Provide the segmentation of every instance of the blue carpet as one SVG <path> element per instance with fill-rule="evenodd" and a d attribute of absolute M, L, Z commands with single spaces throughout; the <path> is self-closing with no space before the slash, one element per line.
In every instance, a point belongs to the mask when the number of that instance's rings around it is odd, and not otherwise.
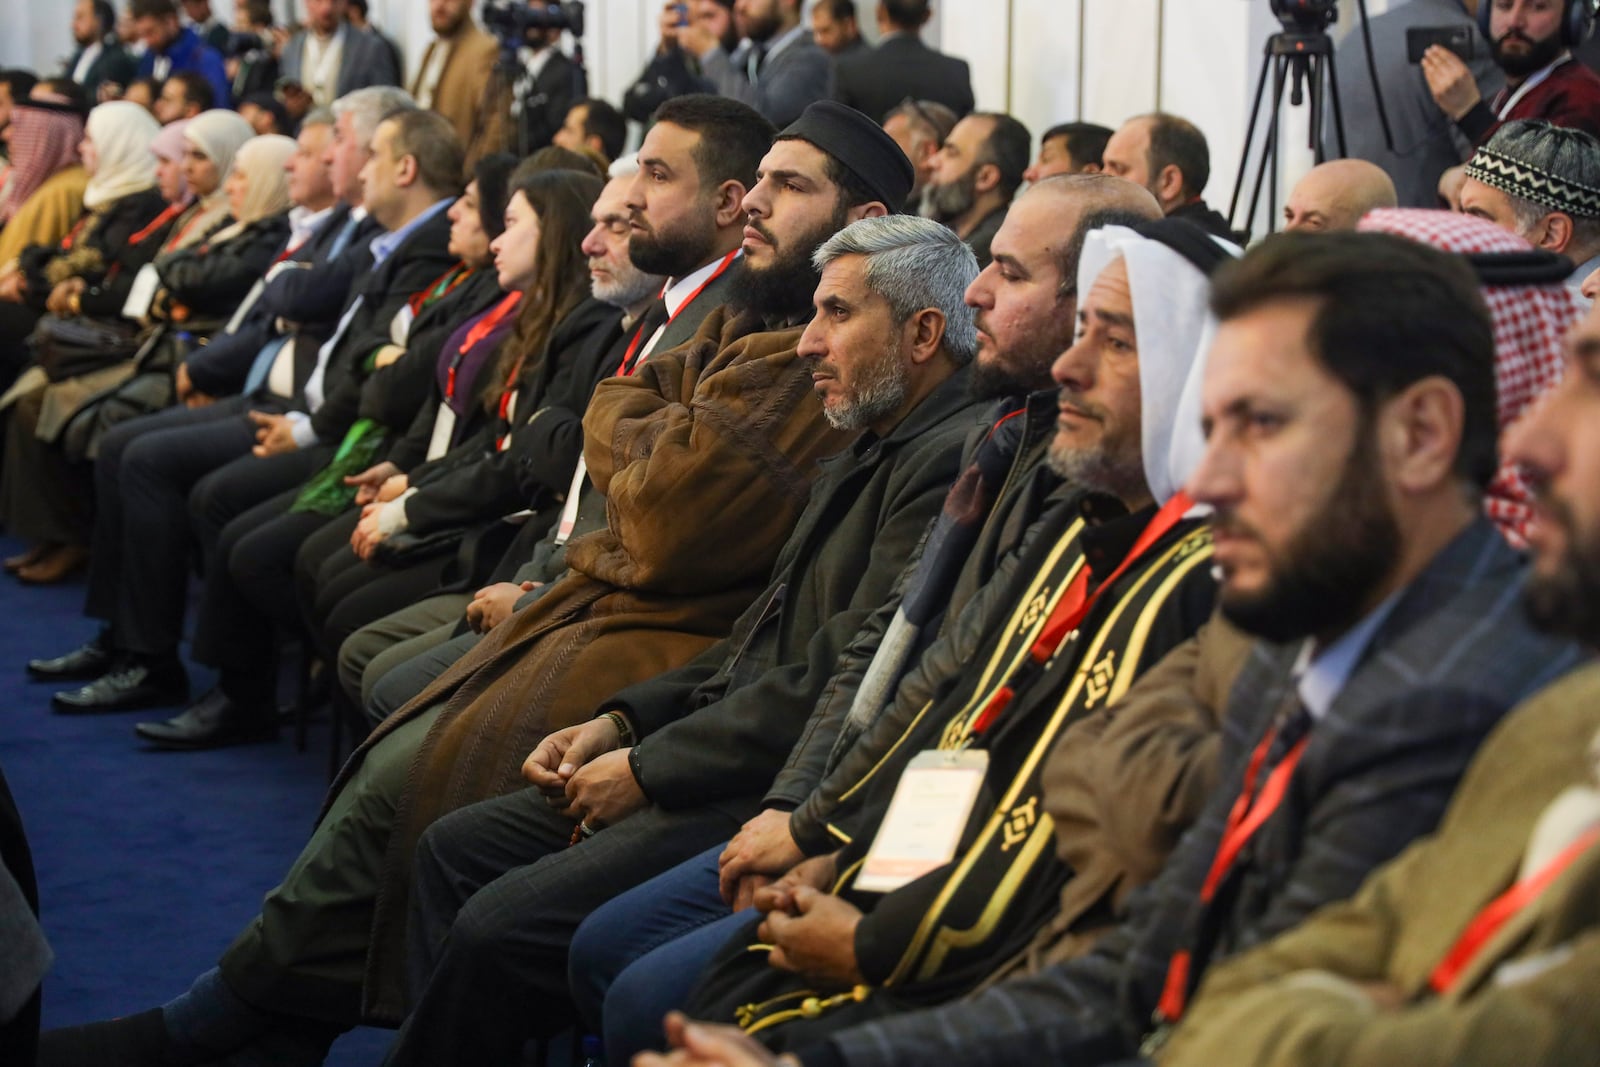
<path fill-rule="evenodd" d="M 81 615 L 82 583 L 37 589 L 0 577 L 0 760 L 27 825 L 39 876 L 43 922 L 57 958 L 44 990 L 44 1024 L 48 1029 L 149 1009 L 185 990 L 193 977 L 212 965 L 300 850 L 325 788 L 327 727 L 313 728 L 308 752 L 298 754 L 290 740 L 193 754 L 145 751 L 132 733 L 133 723 L 171 713 L 135 712 L 94 716 L 52 715 L 48 701 L 56 686 L 29 682 L 22 668 L 28 658 L 62 653 L 92 636 L 95 627 Z M 340 1039 L 327 1063 L 334 1067 L 377 1064 L 393 1037 L 389 1032 L 363 1028 Z M 213 681 L 210 674 L 190 666 L 196 696 Z M 0 555 L 19 551 L 17 543 L 0 537 Z"/>

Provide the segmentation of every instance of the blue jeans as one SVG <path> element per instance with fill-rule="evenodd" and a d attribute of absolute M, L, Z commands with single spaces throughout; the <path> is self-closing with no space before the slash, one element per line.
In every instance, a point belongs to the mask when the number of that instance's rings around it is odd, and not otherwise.
<path fill-rule="evenodd" d="M 705 966 L 735 932 L 749 923 L 750 912 L 734 914 L 720 896 L 717 859 L 725 846 L 718 845 L 600 906 L 582 922 L 572 940 L 569 959 L 569 988 L 584 1021 L 603 1035 L 606 1059 L 609 1064 L 627 1064 L 635 1053 L 664 1047 L 661 1020 L 667 1012 L 683 1006 Z"/>

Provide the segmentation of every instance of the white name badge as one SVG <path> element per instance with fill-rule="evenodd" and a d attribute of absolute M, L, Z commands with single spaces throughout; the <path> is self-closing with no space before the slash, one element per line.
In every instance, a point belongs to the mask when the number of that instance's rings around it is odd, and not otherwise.
<path fill-rule="evenodd" d="M 146 264 L 137 272 L 122 309 L 122 317 L 132 320 L 141 320 L 146 318 L 160 285 L 160 275 L 153 264 Z"/>
<path fill-rule="evenodd" d="M 988 754 L 978 749 L 956 752 L 931 751 L 918 754 L 901 776 L 892 800 L 854 886 L 866 892 L 891 892 L 952 861 L 986 776 Z"/>

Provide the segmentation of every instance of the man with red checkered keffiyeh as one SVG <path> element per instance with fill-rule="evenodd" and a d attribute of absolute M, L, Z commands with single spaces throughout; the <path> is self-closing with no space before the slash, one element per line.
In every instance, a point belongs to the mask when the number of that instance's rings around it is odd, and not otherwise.
<path fill-rule="evenodd" d="M 1584 312 L 1581 300 L 1565 283 L 1571 271 L 1570 260 L 1531 247 L 1526 241 L 1483 219 L 1439 211 L 1388 209 L 1370 212 L 1357 227 L 1363 232 L 1388 232 L 1468 257 L 1478 274 L 1493 323 L 1496 348 L 1497 415 L 1500 427 L 1505 431 L 1545 391 L 1560 381 L 1563 363 L 1563 340 Z M 1485 494 L 1485 510 L 1513 546 L 1525 548 L 1531 496 L 1515 465 L 1505 461 Z"/>

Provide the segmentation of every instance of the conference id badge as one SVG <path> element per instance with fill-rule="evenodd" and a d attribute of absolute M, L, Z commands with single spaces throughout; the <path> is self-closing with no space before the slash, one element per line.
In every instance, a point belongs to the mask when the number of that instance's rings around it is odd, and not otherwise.
<path fill-rule="evenodd" d="M 136 321 L 146 319 L 160 285 L 160 276 L 154 264 L 145 264 L 136 274 L 122 309 L 122 317 Z"/>
<path fill-rule="evenodd" d="M 927 751 L 916 756 L 902 774 L 886 814 L 853 887 L 868 892 L 892 892 L 952 860 L 984 783 L 989 755 L 983 750 Z"/>

